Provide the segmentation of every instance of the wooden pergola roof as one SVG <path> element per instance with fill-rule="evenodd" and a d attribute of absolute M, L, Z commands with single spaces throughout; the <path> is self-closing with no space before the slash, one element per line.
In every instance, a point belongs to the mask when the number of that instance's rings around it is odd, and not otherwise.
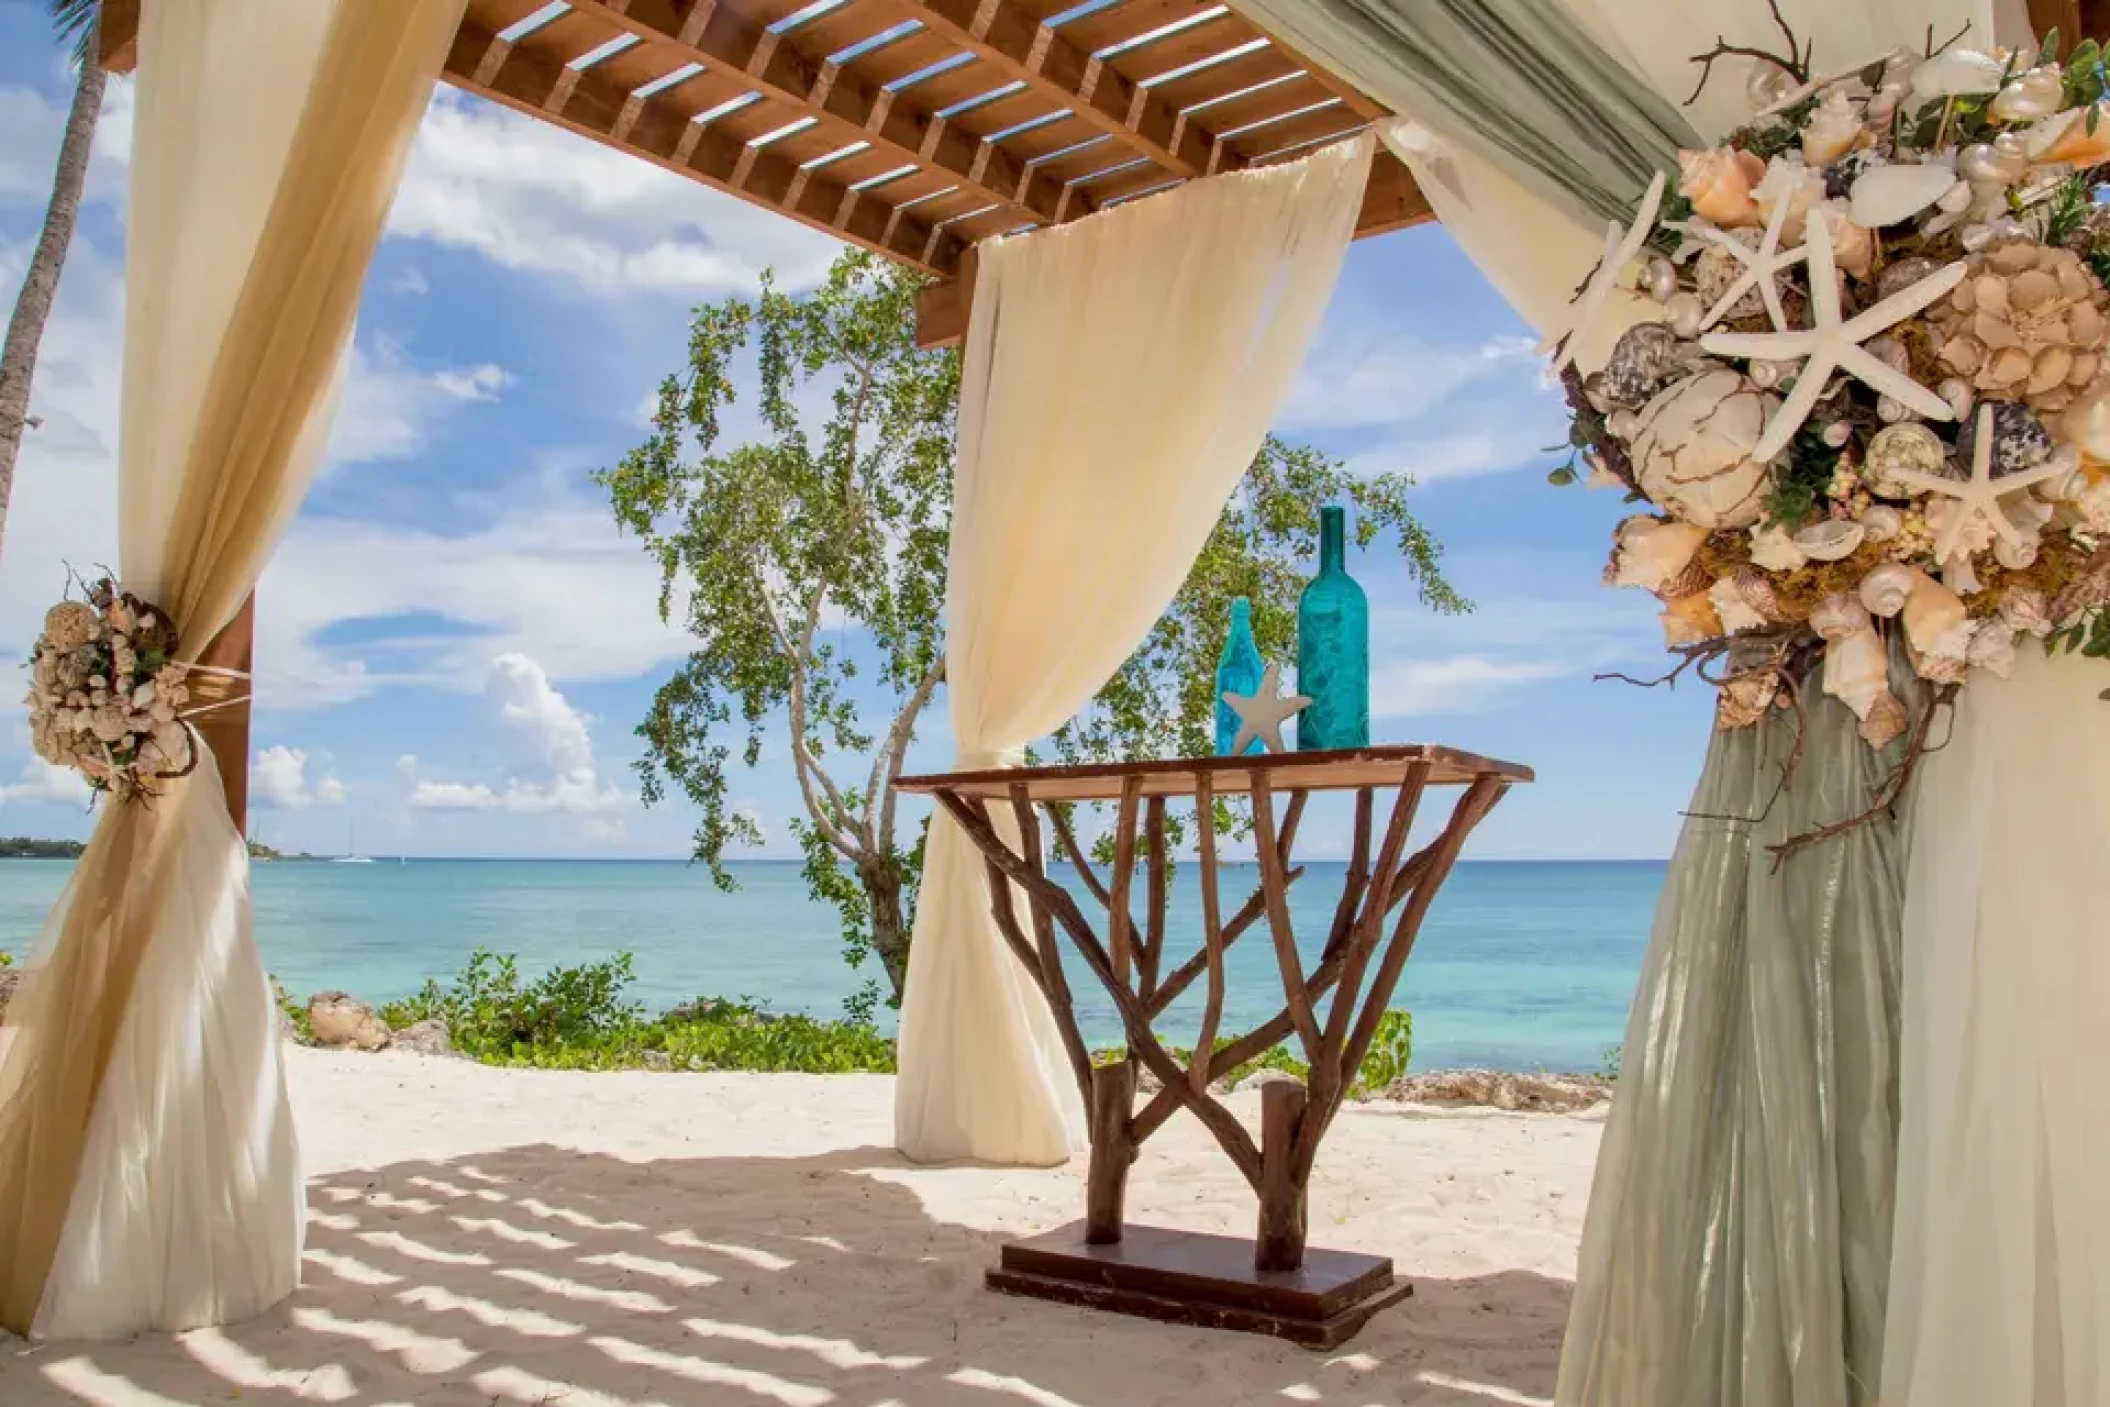
<path fill-rule="evenodd" d="M 945 279 L 960 275 L 966 251 L 983 238 L 1074 219 L 1205 175 L 1294 158 L 1364 128 L 1385 109 L 1281 47 L 1223 3 L 1194 0 L 471 0 L 444 70 L 445 81 Z M 1432 218 L 1406 169 L 1384 152 L 1374 168 L 1357 235 L 1374 235 Z M 107 66 L 129 68 L 140 0 L 104 0 L 103 47 Z M 941 286 L 925 301 L 922 338 L 936 344 L 959 336 L 965 301 Z"/>

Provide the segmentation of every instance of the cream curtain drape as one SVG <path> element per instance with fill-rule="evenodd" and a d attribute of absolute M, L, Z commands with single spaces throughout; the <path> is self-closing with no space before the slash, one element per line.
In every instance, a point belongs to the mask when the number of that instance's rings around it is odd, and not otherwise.
<path fill-rule="evenodd" d="M 2110 1402 L 2110 1109 L 2101 1078 L 2110 1061 L 2110 913 L 2104 909 L 2101 876 L 2110 860 L 2110 705 L 2097 698 L 2104 682 L 2099 662 L 2026 649 L 2008 681 L 1977 676 L 1959 696 L 1944 746 L 1927 756 L 1918 775 L 1904 923 L 1904 1001 L 1898 1201 L 1883 1400 L 1918 1407 L 2102 1407 Z"/>
<path fill-rule="evenodd" d="M 1072 717 L 1116 670 L 1171 600 L 1289 390 L 1337 279 L 1359 209 L 1374 145 L 1366 135 L 1287 165 L 1218 177 L 1053 230 L 982 244 L 962 378 L 947 604 L 948 688 L 958 767 L 1015 765 L 1019 749 Z M 1046 1165 L 1066 1159 L 1080 1135 L 1080 1099 L 1043 1001 L 993 929 L 982 859 L 956 825 L 934 819 L 919 900 L 901 1026 L 895 1139 L 909 1157 Z"/>
<path fill-rule="evenodd" d="M 193 658 L 239 608 L 314 474 L 363 279 L 414 132 L 464 8 L 464 0 L 160 0 L 141 6 L 120 450 L 121 567 L 127 586 L 166 609 Z M 251 936 L 246 856 L 209 757 L 159 804 L 108 807 L 38 946 L 0 1039 L 0 1325 L 41 1336 L 103 1338 L 231 1320 L 262 1311 L 297 1285 L 305 1209 L 270 988 Z"/>

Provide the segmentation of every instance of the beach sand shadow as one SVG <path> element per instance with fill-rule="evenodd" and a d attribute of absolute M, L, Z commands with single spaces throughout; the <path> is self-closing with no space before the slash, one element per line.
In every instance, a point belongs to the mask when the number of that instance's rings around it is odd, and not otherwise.
<path fill-rule="evenodd" d="M 1263 1338 L 1174 1327 L 987 1293 L 980 1282 L 1001 1237 L 930 1218 L 913 1190 L 888 1177 L 906 1166 L 892 1150 L 857 1149 L 811 1158 L 725 1158 L 640 1162 L 531 1145 L 456 1159 L 338 1173 L 313 1180 L 305 1286 L 286 1305 L 245 1324 L 116 1345 L 0 1345 L 0 1400 L 10 1407 L 308 1403 L 582 1407 L 694 1404 L 799 1407 L 1205 1407 L 1306 1402 L 1355 1407 L 1482 1407 L 1549 1400 L 1569 1286 L 1523 1271 L 1454 1282 L 1417 1277 L 1417 1294 L 1335 1354 L 1315 1354 Z"/>

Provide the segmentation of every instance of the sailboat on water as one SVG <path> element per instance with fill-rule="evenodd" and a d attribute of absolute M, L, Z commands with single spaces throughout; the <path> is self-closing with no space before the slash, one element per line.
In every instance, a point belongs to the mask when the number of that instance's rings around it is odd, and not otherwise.
<path fill-rule="evenodd" d="M 347 845 L 345 854 L 331 861 L 338 864 L 373 864 L 371 857 L 362 856 L 356 853 L 355 835 L 352 823 L 347 821 Z"/>

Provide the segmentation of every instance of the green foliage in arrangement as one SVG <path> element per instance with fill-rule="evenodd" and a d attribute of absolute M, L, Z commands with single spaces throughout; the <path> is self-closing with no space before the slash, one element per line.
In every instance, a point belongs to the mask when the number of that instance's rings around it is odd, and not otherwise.
<path fill-rule="evenodd" d="M 1384 1092 L 1406 1074 L 1412 1052 L 1412 1020 L 1405 1010 L 1389 1010 L 1382 1014 L 1372 1043 L 1349 1093 L 1355 1098 L 1367 1098 Z M 1309 1080 L 1309 1065 L 1294 1056 L 1291 1044 L 1286 1043 L 1233 1068 L 1219 1083 L 1233 1091 L 1262 1072 L 1288 1073 L 1300 1080 Z M 1092 1051 L 1094 1066 L 1107 1066 L 1127 1057 L 1126 1048 L 1116 1047 Z M 1184 1065 L 1190 1063 L 1194 1053 L 1191 1048 L 1167 1045 L 1167 1050 Z M 1219 1036 L 1213 1048 L 1221 1052 L 1240 1037 Z"/>
<path fill-rule="evenodd" d="M 630 952 L 605 961 L 555 968 L 539 977 L 523 980 L 515 957 L 478 949 L 450 984 L 429 981 L 417 996 L 383 1006 L 378 1014 L 395 1030 L 435 1016 L 444 1020 L 456 1051 L 485 1064 L 578 1069 L 639 1068 L 824 1073 L 890 1072 L 895 1069 L 893 1043 L 867 1023 L 818 1021 L 804 1016 L 771 1014 L 748 1002 L 701 1000 L 648 1020 L 641 1005 L 624 997 L 635 976 Z"/>
<path fill-rule="evenodd" d="M 292 996 L 274 973 L 269 976 L 275 1002 L 284 1014 L 294 1033 L 296 1040 L 302 1044 L 313 1044 L 314 1033 L 307 1006 Z"/>
<path fill-rule="evenodd" d="M 684 364 L 661 383 L 650 435 L 598 478 L 620 526 L 638 539 L 661 574 L 660 614 L 691 632 L 691 655 L 661 687 L 637 732 L 647 745 L 638 770 L 646 803 L 682 795 L 699 810 L 693 856 L 727 889 L 726 851 L 762 843 L 758 821 L 734 801 L 733 774 L 758 763 L 772 734 L 787 743 L 804 811 L 792 824 L 812 894 L 838 911 L 846 959 L 856 969 L 875 959 L 885 976 L 847 1004 L 854 1023 L 901 994 L 923 857 L 923 823 L 897 822 L 893 781 L 944 676 L 943 622 L 959 358 L 914 345 L 915 300 L 925 280 L 863 252 L 846 252 L 811 293 L 786 294 L 765 274 L 756 292 L 696 308 Z M 1316 550 L 1319 507 L 1331 501 L 1354 505 L 1359 543 L 1393 542 L 1424 602 L 1446 613 L 1468 608 L 1439 572 L 1440 546 L 1405 507 L 1411 480 L 1403 474 L 1357 475 L 1318 451 L 1268 439 L 1165 616 L 1085 713 L 1055 736 L 1055 752 L 1070 762 L 1207 754 L 1213 745 L 1215 672 L 1233 596 L 1250 597 L 1258 644 L 1272 659 L 1293 659 L 1295 607 Z M 746 396 L 760 425 L 745 444 L 723 441 L 728 412 Z"/>

